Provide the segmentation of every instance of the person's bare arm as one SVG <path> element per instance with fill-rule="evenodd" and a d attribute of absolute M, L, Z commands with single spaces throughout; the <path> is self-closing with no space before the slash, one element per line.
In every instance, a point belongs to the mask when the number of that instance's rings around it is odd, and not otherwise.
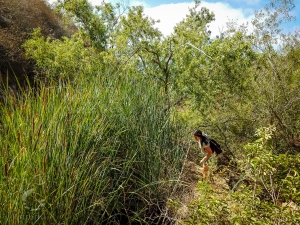
<path fill-rule="evenodd" d="M 202 165 L 210 158 L 213 153 L 211 148 L 209 147 L 211 146 L 208 146 L 204 148 L 207 153 L 205 157 L 200 161 L 201 166 Z"/>

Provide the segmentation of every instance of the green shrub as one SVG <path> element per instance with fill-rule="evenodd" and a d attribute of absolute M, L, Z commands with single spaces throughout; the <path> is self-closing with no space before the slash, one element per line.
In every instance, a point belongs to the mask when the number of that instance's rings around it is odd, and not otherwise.
<path fill-rule="evenodd" d="M 298 224 L 300 221 L 299 195 L 300 191 L 299 174 L 300 163 L 298 155 L 281 154 L 275 155 L 272 148 L 272 135 L 276 129 L 272 126 L 267 128 L 263 128 L 257 131 L 258 140 L 245 146 L 246 158 L 239 161 L 239 165 L 242 170 L 243 175 L 240 181 L 244 180 L 247 182 L 241 182 L 234 191 L 219 193 L 215 192 L 216 184 L 203 182 L 199 182 L 199 198 L 190 205 L 191 215 L 183 224 Z"/>
<path fill-rule="evenodd" d="M 86 78 L 88 77 L 98 75 L 102 72 L 101 68 L 102 62 L 102 58 L 101 54 L 97 54 L 96 50 L 92 48 L 83 46 L 85 44 L 79 32 L 70 38 L 65 37 L 61 40 L 58 39 L 52 40 L 49 38 L 45 39 L 41 33 L 41 29 L 36 29 L 32 34 L 32 38 L 26 41 L 23 45 L 26 51 L 26 57 L 30 58 L 35 60 L 38 72 L 44 76 L 46 74 L 48 78 L 62 79 L 77 78 L 83 73 Z"/>

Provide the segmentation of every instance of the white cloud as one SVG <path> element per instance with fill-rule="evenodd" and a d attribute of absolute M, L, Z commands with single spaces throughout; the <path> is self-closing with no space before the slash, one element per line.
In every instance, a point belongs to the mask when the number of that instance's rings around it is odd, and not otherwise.
<path fill-rule="evenodd" d="M 188 13 L 188 7 L 191 7 L 195 4 L 191 3 L 178 3 L 176 4 L 166 4 L 151 8 L 145 8 L 144 10 L 146 15 L 156 20 L 160 20 L 160 22 L 156 24 L 156 27 L 165 35 L 169 35 L 172 33 L 174 26 L 184 18 Z"/>
<path fill-rule="evenodd" d="M 87 1 L 93 5 L 100 5 L 102 1 L 103 0 L 89 0 Z M 51 4 L 55 2 L 57 2 L 57 0 L 46 0 Z"/>
<path fill-rule="evenodd" d="M 150 8 L 148 4 L 141 0 L 134 0 L 129 2 L 131 6 L 135 5 L 140 5 L 144 6 L 144 11 L 146 15 L 156 20 L 160 20 L 160 23 L 157 23 L 156 26 L 164 35 L 169 35 L 172 33 L 174 26 L 182 20 L 189 13 L 188 9 L 194 7 L 194 2 L 187 3 L 187 2 L 180 3 L 174 4 L 165 4 Z M 213 37 L 226 29 L 226 23 L 233 20 L 236 21 L 240 24 L 244 24 L 251 21 L 253 17 L 253 10 L 251 9 L 232 8 L 229 4 L 220 2 L 214 3 L 210 3 L 202 1 L 199 7 L 206 7 L 215 14 L 215 21 L 211 23 L 209 28 L 212 32 Z M 95 5 L 99 5 L 102 0 L 89 0 L 89 2 Z M 55 2 L 57 0 L 47 0 L 51 3 Z M 251 0 L 254 2 L 258 2 L 258 0 Z M 111 2 L 113 0 L 108 0 Z"/>
<path fill-rule="evenodd" d="M 144 8 L 148 8 L 149 6 L 147 3 L 136 0 L 132 1 L 130 1 L 130 6 L 143 6 Z"/>
<path fill-rule="evenodd" d="M 195 3 L 190 3 L 166 4 L 151 8 L 145 8 L 145 14 L 156 20 L 160 19 L 160 23 L 155 26 L 161 30 L 164 35 L 169 35 L 173 31 L 173 27 L 184 18 L 188 13 L 188 9 L 193 7 Z M 240 24 L 244 24 L 250 21 L 253 15 L 249 14 L 249 10 L 237 9 L 232 8 L 229 4 L 219 2 L 217 3 L 213 3 L 201 2 L 200 7 L 206 7 L 215 14 L 215 21 L 210 24 L 210 29 L 212 32 L 212 36 L 219 35 L 220 31 L 224 31 L 226 27 L 226 23 L 233 20 L 238 22 Z"/>
<path fill-rule="evenodd" d="M 253 5 L 254 6 L 261 5 L 262 0 L 235 0 L 234 2 L 247 4 L 248 5 Z"/>

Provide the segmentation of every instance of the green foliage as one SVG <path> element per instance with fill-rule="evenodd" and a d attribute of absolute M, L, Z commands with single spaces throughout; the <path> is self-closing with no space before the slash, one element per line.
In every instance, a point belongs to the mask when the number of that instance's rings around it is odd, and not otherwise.
<path fill-rule="evenodd" d="M 144 15 L 142 7 L 125 8 L 122 13 L 120 4 L 103 3 L 93 8 L 86 0 L 58 1 L 57 8 L 77 24 L 80 31 L 72 37 L 59 40 L 45 39 L 37 29 L 24 45 L 28 57 L 35 61 L 39 72 L 49 77 L 47 87 L 41 86 L 38 92 L 27 91 L 21 96 L 14 96 L 8 92 L 1 109 L 0 142 L 2 149 L 1 167 L 4 175 L 0 179 L 1 206 L 3 210 L 0 220 L 9 223 L 30 222 L 34 212 L 34 222 L 75 224 L 99 222 L 104 223 L 118 223 L 118 215 L 128 217 L 131 222 L 142 222 L 148 213 L 159 209 L 164 203 L 174 208 L 178 207 L 178 201 L 165 203 L 167 196 L 180 170 L 182 155 L 179 140 L 187 130 L 200 128 L 220 142 L 226 155 L 232 154 L 241 174 L 239 182 L 235 184 L 234 192 L 217 193 L 209 183 L 199 183 L 200 197 L 190 205 L 192 216 L 186 220 L 186 224 L 299 224 L 299 156 L 293 153 L 299 152 L 300 101 L 299 97 L 299 35 L 280 35 L 280 24 L 289 17 L 294 1 L 274 1 L 263 11 L 257 13 L 253 21 L 254 31 L 249 34 L 246 27 L 238 27 L 232 22 L 229 30 L 212 40 L 208 24 L 214 20 L 214 15 L 197 1 L 185 19 L 177 24 L 172 35 L 165 37 L 154 27 L 156 21 Z M 254 134 L 258 127 L 269 127 L 257 130 L 258 141 Z M 61 81 L 56 84 L 51 78 Z"/>
<path fill-rule="evenodd" d="M 254 46 L 261 51 L 268 52 L 273 49 L 274 45 L 278 45 L 280 42 L 280 37 L 284 36 L 283 32 L 282 25 L 283 24 L 294 19 L 294 16 L 290 13 L 295 6 L 294 1 L 278 0 L 272 0 L 265 6 L 263 10 L 256 11 L 255 17 L 252 21 L 252 23 L 255 28 L 254 32 L 255 40 Z"/>
<path fill-rule="evenodd" d="M 145 80 L 139 80 L 138 87 L 135 79 L 116 79 L 109 82 L 99 78 L 95 78 L 63 86 L 55 86 L 41 87 L 39 92 L 30 91 L 19 98 L 12 95 L 7 96 L 5 103 L 1 105 L 0 140 L 2 151 L 0 166 L 3 170 L 0 180 L 0 204 L 1 208 L 0 219 L 4 224 L 26 224 L 31 222 L 41 224 L 58 223 L 63 224 L 110 223 L 118 221 L 118 215 L 126 217 L 131 221 L 143 221 L 148 210 L 152 207 L 151 202 L 156 202 L 165 198 L 169 188 L 174 185 L 173 181 L 179 174 L 182 151 L 177 144 L 180 129 L 172 124 L 168 114 L 164 109 L 164 99 L 156 86 Z"/>
<path fill-rule="evenodd" d="M 189 208 L 191 212 L 191 216 L 182 224 L 197 224 L 201 225 L 208 224 L 229 224 L 230 222 L 228 217 L 230 214 L 227 201 L 224 199 L 218 198 L 213 194 L 213 190 L 210 184 L 206 182 L 198 182 L 198 190 L 200 194 L 198 199 L 194 201 L 190 204 Z"/>
<path fill-rule="evenodd" d="M 214 14 L 204 7 L 199 8 L 200 4 L 199 2 L 196 2 L 195 6 L 189 10 L 189 13 L 186 18 L 176 25 L 174 29 L 174 33 L 171 37 L 174 43 L 174 59 L 172 59 L 174 62 L 173 71 L 175 78 L 176 89 L 180 89 L 178 91 L 185 93 L 195 93 L 195 89 L 197 90 L 200 97 L 204 96 L 205 89 L 203 91 L 204 85 L 196 86 L 203 80 L 202 74 L 205 74 L 208 68 L 204 68 L 203 64 L 207 61 L 211 62 L 210 60 L 201 49 L 209 44 L 210 39 L 209 34 L 208 27 L 209 23 L 214 20 Z"/>
<path fill-rule="evenodd" d="M 201 115 L 196 118 L 198 127 L 205 127 L 206 132 L 223 140 L 223 145 L 232 146 L 227 149 L 237 155 L 244 154 L 241 150 L 244 144 L 255 139 L 253 135 L 256 129 L 263 126 L 274 125 L 278 128 L 273 140 L 274 153 L 283 153 L 287 151 L 299 152 L 299 97 L 299 83 L 295 79 L 298 75 L 296 55 L 299 37 L 297 34 L 281 35 L 282 41 L 278 41 L 280 30 L 278 26 L 289 19 L 289 13 L 293 5 L 293 1 L 275 1 L 266 8 L 267 12 L 258 13 L 253 23 L 254 31 L 250 34 L 245 27 L 238 27 L 233 25 L 217 39 L 210 40 L 202 33 L 197 37 L 193 35 L 182 37 L 178 35 L 178 40 L 191 39 L 190 47 L 177 51 L 184 59 L 180 61 L 174 56 L 176 64 L 181 70 L 181 79 L 177 79 L 179 92 L 185 91 L 193 102 L 192 110 L 198 110 Z M 267 34 L 268 38 L 263 38 L 263 34 Z"/>
<path fill-rule="evenodd" d="M 101 51 L 105 50 L 107 47 L 107 40 L 109 37 L 110 32 L 117 20 L 115 11 L 120 7 L 119 3 L 115 8 L 111 3 L 106 3 L 102 1 L 100 6 L 94 7 L 86 0 L 58 0 L 56 7 L 56 11 L 62 11 L 66 13 L 66 18 L 73 19 L 85 36 L 87 40 L 89 40 L 92 45 Z"/>
<path fill-rule="evenodd" d="M 35 77 L 34 71 L 34 63 L 31 61 L 26 59 L 24 50 L 21 46 L 28 38 L 34 29 L 39 28 L 44 35 L 54 38 L 60 38 L 63 36 L 69 36 L 75 32 L 74 26 L 63 26 L 60 14 L 54 14 L 50 8 L 48 2 L 45 0 L 1 0 L 0 15 L 0 22 L 1 26 L 0 33 L 0 63 L 1 67 L 0 78 L 0 87 L 3 83 L 8 83 L 10 87 L 26 86 L 28 83 L 33 81 Z M 3 93 L 0 93 L 1 98 Z"/>
<path fill-rule="evenodd" d="M 94 48 L 85 47 L 82 39 L 79 34 L 75 35 L 71 38 L 64 37 L 61 41 L 57 39 L 53 40 L 49 38 L 45 39 L 41 34 L 40 29 L 36 29 L 32 34 L 32 38 L 26 41 L 23 46 L 25 48 L 27 57 L 35 60 L 37 66 L 40 74 L 47 75 L 47 77 L 63 79 L 70 78 L 75 78 L 83 74 L 88 77 L 95 73 L 97 71 L 101 72 L 101 55 L 97 54 Z"/>
<path fill-rule="evenodd" d="M 269 196 L 272 200 L 275 206 L 279 202 L 277 201 L 284 202 L 292 201 L 300 205 L 300 197 L 299 193 L 300 185 L 299 179 L 300 167 L 299 155 L 282 154 L 276 155 L 274 152 L 273 147 L 270 141 L 273 134 L 276 130 L 274 127 L 270 127 L 260 130 L 258 130 L 257 135 L 262 137 L 255 142 L 248 144 L 245 148 L 248 154 L 246 167 L 245 171 L 251 179 L 260 183 L 267 192 Z"/>
<path fill-rule="evenodd" d="M 270 144 L 272 136 L 275 131 L 274 127 L 269 127 L 258 130 L 257 135 L 260 138 L 244 147 L 247 154 L 246 159 L 239 161 L 240 167 L 248 182 L 239 185 L 235 192 L 222 193 L 222 196 L 215 190 L 219 184 L 203 182 L 198 183 L 199 198 L 190 204 L 191 215 L 183 224 L 296 224 L 300 222 L 299 199 L 299 193 L 300 184 L 299 173 L 300 163 L 298 155 L 289 155 L 285 154 L 275 155 Z"/>
<path fill-rule="evenodd" d="M 120 17 L 120 23 L 116 25 L 116 28 L 112 34 L 110 41 L 111 45 L 115 47 L 108 51 L 115 56 L 114 60 L 119 64 L 122 70 L 137 70 L 141 76 L 148 77 L 160 84 L 166 95 L 169 94 L 174 82 L 174 78 L 170 68 L 172 66 L 173 50 L 172 41 L 168 39 L 163 39 L 162 34 L 158 29 L 154 27 L 156 21 L 144 15 L 142 6 L 136 6 L 138 7 L 133 7 L 128 10 L 128 14 Z"/>

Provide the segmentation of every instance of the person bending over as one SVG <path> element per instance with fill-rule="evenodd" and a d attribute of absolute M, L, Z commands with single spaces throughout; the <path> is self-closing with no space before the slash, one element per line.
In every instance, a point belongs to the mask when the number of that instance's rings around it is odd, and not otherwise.
<path fill-rule="evenodd" d="M 204 158 L 200 161 L 200 165 L 204 165 L 212 155 L 213 153 L 212 149 L 210 148 L 210 144 L 209 139 L 208 139 L 204 136 L 200 130 L 196 130 L 194 134 L 194 137 L 196 141 L 197 141 L 200 148 L 205 154 Z"/>

